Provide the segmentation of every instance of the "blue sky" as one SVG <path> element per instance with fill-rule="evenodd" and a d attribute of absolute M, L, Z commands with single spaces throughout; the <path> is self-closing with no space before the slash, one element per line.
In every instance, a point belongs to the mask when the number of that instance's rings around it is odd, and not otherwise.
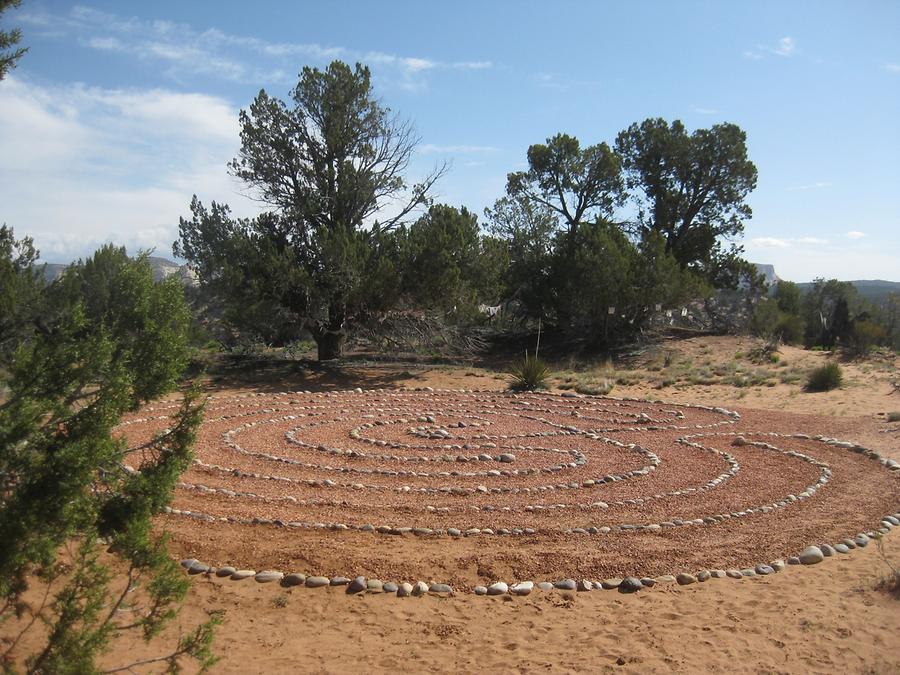
<path fill-rule="evenodd" d="M 504 192 L 506 173 L 524 168 L 526 148 L 558 132 L 573 134 L 585 144 L 612 142 L 620 130 L 651 115 L 683 120 L 690 130 L 728 120 L 747 130 L 750 156 L 759 169 L 759 185 L 749 199 L 754 211 L 743 240 L 749 260 L 774 264 L 781 277 L 802 282 L 816 277 L 900 279 L 900 3 L 894 2 L 323 2 L 87 2 L 83 4 L 29 0 L 0 18 L 3 27 L 20 26 L 29 52 L 0 86 L 0 220 L 34 239 L 48 261 L 67 261 L 109 241 L 170 256 L 179 216 L 187 215 L 190 196 L 229 203 L 237 215 L 252 215 L 261 208 L 225 170 L 238 148 L 237 112 L 262 88 L 285 99 L 303 65 L 323 66 L 333 59 L 367 62 L 384 103 L 413 121 L 422 140 L 409 177 L 422 177 L 437 162 L 450 159 L 453 167 L 438 186 L 438 199 L 480 213 Z"/>

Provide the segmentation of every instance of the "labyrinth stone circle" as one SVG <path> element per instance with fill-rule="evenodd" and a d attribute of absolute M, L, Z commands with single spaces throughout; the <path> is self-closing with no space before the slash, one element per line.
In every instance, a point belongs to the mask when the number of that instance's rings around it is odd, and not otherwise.
<path fill-rule="evenodd" d="M 818 435 L 813 430 L 779 431 L 745 427 L 739 414 L 724 408 L 605 397 L 422 388 L 209 396 L 193 463 L 178 484 L 168 518 L 174 523 L 189 518 L 195 528 L 227 526 L 243 528 L 251 540 L 263 527 L 296 534 L 326 531 L 338 547 L 351 536 L 396 537 L 449 551 L 474 537 L 489 547 L 552 544 L 554 569 L 564 564 L 568 545 L 586 557 L 608 549 L 611 566 L 619 548 L 635 568 L 592 578 L 575 568 L 553 578 L 495 580 L 472 588 L 477 595 L 526 595 L 550 588 L 569 591 L 607 589 L 629 594 L 662 583 L 688 585 L 713 579 L 763 578 L 795 564 L 808 565 L 848 554 L 900 525 L 900 465 L 854 443 Z M 442 580 L 368 580 L 349 568 L 340 576 L 319 575 L 320 570 L 243 569 L 258 560 L 220 560 L 218 568 L 192 557 L 181 562 L 190 574 L 312 588 L 335 585 L 348 594 L 388 591 L 401 596 L 454 593 Z M 179 405 L 157 402 L 125 420 L 119 430 L 129 444 L 129 470 L 140 470 L 142 448 L 155 437 L 163 438 Z M 702 569 L 686 567 L 701 555 L 726 555 L 735 532 L 777 554 L 731 566 L 711 558 Z M 877 497 L 867 496 L 860 486 L 875 485 Z M 795 542 L 793 530 L 814 538 Z"/>

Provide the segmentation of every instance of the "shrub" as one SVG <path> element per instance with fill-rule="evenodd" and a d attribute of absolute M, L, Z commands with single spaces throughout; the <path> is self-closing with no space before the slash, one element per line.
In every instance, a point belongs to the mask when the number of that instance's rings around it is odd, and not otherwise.
<path fill-rule="evenodd" d="M 510 368 L 509 373 L 513 378 L 510 385 L 510 389 L 522 391 L 531 391 L 547 388 L 547 381 L 550 375 L 549 369 L 541 359 L 535 356 L 528 356 L 527 352 L 523 360 L 515 364 Z"/>
<path fill-rule="evenodd" d="M 811 372 L 808 377 L 805 389 L 811 392 L 816 392 L 827 391 L 841 387 L 843 380 L 843 375 L 840 366 L 834 362 L 829 362 Z"/>

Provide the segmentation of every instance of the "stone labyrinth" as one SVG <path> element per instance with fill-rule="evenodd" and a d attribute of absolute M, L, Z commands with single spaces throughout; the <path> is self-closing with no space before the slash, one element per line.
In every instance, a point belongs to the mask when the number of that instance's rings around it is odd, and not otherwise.
<path fill-rule="evenodd" d="M 773 558 L 789 559 L 808 546 L 851 548 L 857 535 L 891 530 L 900 498 L 898 465 L 854 444 L 805 433 L 743 427 L 740 415 L 725 409 L 601 397 L 423 389 L 210 396 L 196 448 L 196 458 L 178 486 L 169 521 L 189 540 L 188 532 L 224 526 L 244 543 L 233 555 L 249 557 L 247 542 L 281 536 L 286 546 L 304 547 L 304 537 L 326 537 L 331 562 L 358 565 L 360 551 L 375 541 L 391 540 L 399 571 L 428 576 L 417 548 L 438 561 L 454 555 L 454 547 L 475 541 L 480 555 L 506 559 L 513 550 L 525 572 L 563 577 L 598 574 L 641 576 L 728 566 L 769 568 Z M 128 462 L 139 468 L 140 446 L 166 430 L 178 408 L 176 403 L 151 405 L 124 422 L 120 429 L 133 449 Z M 267 560 L 225 559 L 215 564 L 260 565 Z"/>

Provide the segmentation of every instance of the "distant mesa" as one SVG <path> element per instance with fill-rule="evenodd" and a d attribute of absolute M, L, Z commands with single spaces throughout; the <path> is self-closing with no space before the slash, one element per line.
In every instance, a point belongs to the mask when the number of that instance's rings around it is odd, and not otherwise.
<path fill-rule="evenodd" d="M 179 280 L 187 286 L 194 286 L 198 285 L 196 274 L 185 265 L 180 265 L 173 261 L 160 257 L 152 256 L 148 258 L 154 281 L 161 281 L 175 274 Z M 62 275 L 68 266 L 64 264 L 46 263 L 44 267 L 44 277 L 49 282 L 53 282 Z"/>

